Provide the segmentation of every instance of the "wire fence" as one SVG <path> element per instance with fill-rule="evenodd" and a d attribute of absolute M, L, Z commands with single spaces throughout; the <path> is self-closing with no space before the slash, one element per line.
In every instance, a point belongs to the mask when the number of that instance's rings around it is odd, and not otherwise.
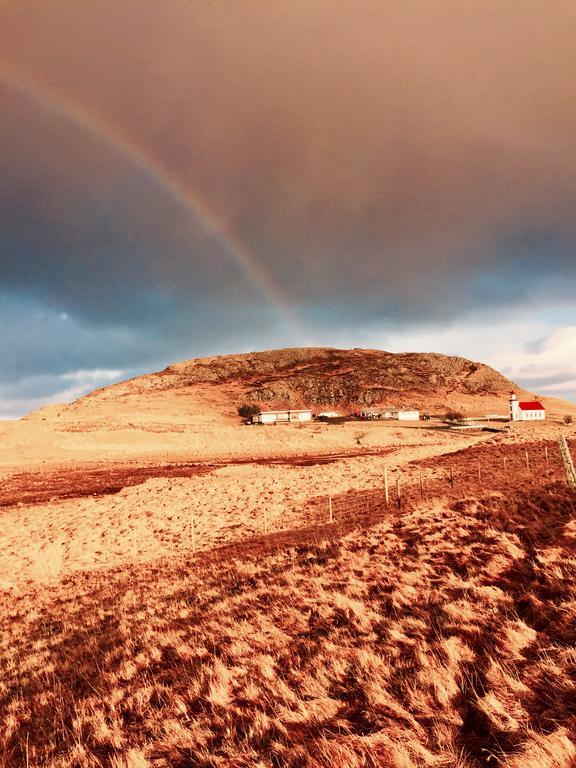
<path fill-rule="evenodd" d="M 459 498 L 491 492 L 507 492 L 544 486 L 552 482 L 567 482 L 571 485 L 571 474 L 566 458 L 570 458 L 570 450 L 564 440 L 565 448 L 552 442 L 533 445 L 528 448 L 517 447 L 491 451 L 470 449 L 431 460 L 426 460 L 403 470 L 390 471 L 384 466 L 382 488 L 343 495 L 329 500 L 333 520 L 337 520 L 339 515 L 354 515 L 395 509 L 401 510 L 430 498 L 453 497 Z"/>
<path fill-rule="evenodd" d="M 275 503 L 273 490 L 236 513 L 233 507 L 217 515 L 212 505 L 203 510 L 201 497 L 194 503 L 173 501 L 168 494 L 150 502 L 143 493 L 144 512 L 129 505 L 118 514 L 114 501 L 109 515 L 102 516 L 89 504 L 93 526 L 71 524 L 67 516 L 61 528 L 47 530 L 37 541 L 0 554 L 0 575 L 3 567 L 18 572 L 17 580 L 44 578 L 48 573 L 55 578 L 66 572 L 154 559 L 190 553 L 223 559 L 237 552 L 257 557 L 259 553 L 282 546 L 299 547 L 308 543 L 337 538 L 354 528 L 366 528 L 383 520 L 395 525 L 400 518 L 423 504 L 448 503 L 464 498 L 477 499 L 490 494 L 512 495 L 520 491 L 537 490 L 552 484 L 563 483 L 575 488 L 574 467 L 568 442 L 548 441 L 521 446 L 483 443 L 473 447 L 395 467 L 393 452 L 382 457 L 380 482 L 371 481 L 372 486 L 340 493 L 326 493 L 302 501 L 302 485 L 292 497 L 284 493 Z M 193 469 L 177 476 L 192 476 Z M 236 496 L 242 496 L 242 489 L 238 487 Z M 375 466 L 371 463 L 371 478 Z"/>
<path fill-rule="evenodd" d="M 545 441 L 525 446 L 495 446 L 489 450 L 482 446 L 412 463 L 406 467 L 394 469 L 383 466 L 381 487 L 352 491 L 341 494 L 318 496 L 308 501 L 299 513 L 286 516 L 272 515 L 266 505 L 262 506 L 260 533 L 266 535 L 332 525 L 351 527 L 371 524 L 391 515 L 406 513 L 424 502 L 444 498 L 460 499 L 498 492 L 503 494 L 538 488 L 557 482 L 572 483 L 565 455 L 571 456 L 567 442 L 565 449 L 556 441 Z M 190 546 L 194 552 L 201 543 L 196 528 L 194 513 L 190 515 Z M 252 529 L 248 535 L 255 536 Z"/>

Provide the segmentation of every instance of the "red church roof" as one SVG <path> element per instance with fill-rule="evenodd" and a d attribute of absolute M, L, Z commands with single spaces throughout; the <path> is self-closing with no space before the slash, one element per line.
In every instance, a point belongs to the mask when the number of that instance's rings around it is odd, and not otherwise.
<path fill-rule="evenodd" d="M 520 410 L 524 411 L 545 410 L 544 406 L 538 401 L 531 401 L 527 402 L 519 402 L 519 406 Z"/>

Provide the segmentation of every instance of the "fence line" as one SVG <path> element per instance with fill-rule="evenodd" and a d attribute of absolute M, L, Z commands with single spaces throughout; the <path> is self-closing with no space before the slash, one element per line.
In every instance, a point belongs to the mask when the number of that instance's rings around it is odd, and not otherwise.
<path fill-rule="evenodd" d="M 380 487 L 334 495 L 319 496 L 304 505 L 293 508 L 294 516 L 271 514 L 264 504 L 255 511 L 253 528 L 248 520 L 237 521 L 221 530 L 226 538 L 208 536 L 206 551 L 223 546 L 233 547 L 253 538 L 274 534 L 289 535 L 297 538 L 298 531 L 308 529 L 312 535 L 329 536 L 327 524 L 335 524 L 331 531 L 346 530 L 389 519 L 393 526 L 399 515 L 418 508 L 425 499 L 437 500 L 447 496 L 452 499 L 498 491 L 518 491 L 527 483 L 533 488 L 561 480 L 576 490 L 576 472 L 566 437 L 561 436 L 556 451 L 551 451 L 548 444 L 540 445 L 529 453 L 525 449 L 507 450 L 507 457 L 495 447 L 492 453 L 481 454 L 484 461 L 478 460 L 478 455 L 464 456 L 462 452 L 442 455 L 413 463 L 410 470 L 401 472 L 397 469 L 391 478 L 389 468 L 385 466 Z M 183 507 L 177 518 L 176 527 L 170 529 L 171 545 L 163 544 L 162 529 L 158 530 L 153 518 L 151 534 L 162 547 L 168 557 L 175 549 L 196 553 L 203 548 L 203 521 L 197 517 L 195 507 Z M 59 571 L 69 568 L 71 538 L 62 540 Z M 229 534 L 232 528 L 239 529 L 237 537 Z M 509 472 L 501 473 L 502 459 Z M 138 544 L 133 530 L 135 553 Z M 453 465 L 459 461 L 456 473 Z M 430 469 L 429 475 L 421 470 Z"/>
<path fill-rule="evenodd" d="M 521 448 L 504 456 L 495 451 L 492 464 L 476 459 L 455 468 L 450 464 L 451 454 L 436 457 L 445 462 L 444 467 L 430 467 L 436 471 L 434 475 L 426 476 L 418 466 L 414 467 L 412 476 L 407 472 L 394 471 L 395 477 L 391 478 L 389 469 L 384 466 L 382 487 L 349 492 L 339 496 L 331 495 L 318 497 L 301 509 L 293 525 L 286 528 L 276 527 L 265 506 L 261 507 L 261 531 L 266 535 L 272 533 L 286 533 L 308 525 L 321 526 L 328 524 L 354 524 L 370 517 L 384 516 L 394 509 L 406 511 L 416 508 L 425 499 L 436 499 L 461 493 L 463 497 L 470 493 L 504 490 L 520 488 L 528 475 L 530 486 L 541 486 L 558 479 L 558 473 L 565 473 L 569 487 L 576 488 L 576 474 L 566 439 L 562 436 L 559 440 L 559 452 L 553 453 L 546 444 L 539 450 L 529 451 Z M 198 547 L 198 534 L 195 528 L 193 510 L 190 515 L 191 548 L 194 553 Z M 491 470 L 501 466 L 503 460 L 504 480 L 502 474 L 493 476 Z"/>
<path fill-rule="evenodd" d="M 195 521 L 195 517 L 194 512 L 195 511 L 191 510 L 190 515 L 190 541 L 193 554 L 196 552 L 196 544 Z"/>
<path fill-rule="evenodd" d="M 498 490 L 502 488 L 502 483 L 489 483 L 490 470 L 484 471 L 481 461 L 477 459 L 476 463 L 471 462 L 467 470 L 456 472 L 452 466 L 445 468 L 440 476 L 425 479 L 421 471 L 410 481 L 401 480 L 402 474 L 398 474 L 396 482 L 392 487 L 396 486 L 395 503 L 399 509 L 407 503 L 413 504 L 425 498 L 437 498 L 443 495 L 440 488 L 444 482 L 451 492 L 461 489 L 465 492 L 472 491 L 479 486 L 482 491 Z M 553 479 L 552 475 L 560 471 L 558 457 L 564 459 L 564 454 L 556 455 L 556 465 L 551 471 L 551 461 L 555 457 L 549 452 L 548 444 L 540 451 L 519 450 L 511 456 L 503 457 L 505 475 L 510 469 L 510 477 L 521 479 L 525 472 L 529 474 L 531 486 L 535 481 L 539 486 Z M 375 512 L 384 506 L 389 507 L 388 470 L 384 470 L 385 486 L 383 490 L 360 491 L 333 500 L 334 511 L 343 514 L 361 512 L 362 500 L 370 505 Z M 572 463 L 569 483 L 570 487 L 576 487 L 576 474 Z M 569 449 L 566 443 L 566 455 L 571 462 Z M 512 462 L 516 461 L 516 469 Z M 433 489 L 428 493 L 431 485 Z"/>

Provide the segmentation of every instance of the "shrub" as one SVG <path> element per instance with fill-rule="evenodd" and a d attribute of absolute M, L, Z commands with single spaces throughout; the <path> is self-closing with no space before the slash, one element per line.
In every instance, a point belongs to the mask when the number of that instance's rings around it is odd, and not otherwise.
<path fill-rule="evenodd" d="M 462 412 L 450 410 L 445 414 L 444 420 L 447 422 L 460 422 L 464 420 L 464 415 Z"/>
<path fill-rule="evenodd" d="M 564 423 L 564 424 L 569 425 L 573 423 L 573 419 L 572 415 L 565 415 L 563 419 Z"/>
<path fill-rule="evenodd" d="M 255 404 L 242 404 L 237 409 L 239 416 L 245 418 L 249 418 L 253 415 L 257 414 L 261 412 L 261 410 L 259 406 Z"/>

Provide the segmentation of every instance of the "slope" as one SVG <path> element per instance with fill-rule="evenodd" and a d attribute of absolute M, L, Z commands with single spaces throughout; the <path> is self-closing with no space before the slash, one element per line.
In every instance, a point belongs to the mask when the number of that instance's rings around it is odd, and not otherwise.
<path fill-rule="evenodd" d="M 120 420 L 150 421 L 159 418 L 169 421 L 180 420 L 218 423 L 235 418 L 237 405 L 243 402 L 253 402 L 265 407 L 305 406 L 319 409 L 326 407 L 348 410 L 364 406 L 383 405 L 443 411 L 455 407 L 482 414 L 488 409 L 506 414 L 508 392 L 519 387 L 488 366 L 462 358 L 428 353 L 409 353 L 395 354 L 378 350 L 313 348 L 300 348 L 195 359 L 170 366 L 161 372 L 142 376 L 94 392 L 59 410 L 56 416 L 61 419 L 85 421 Z"/>

